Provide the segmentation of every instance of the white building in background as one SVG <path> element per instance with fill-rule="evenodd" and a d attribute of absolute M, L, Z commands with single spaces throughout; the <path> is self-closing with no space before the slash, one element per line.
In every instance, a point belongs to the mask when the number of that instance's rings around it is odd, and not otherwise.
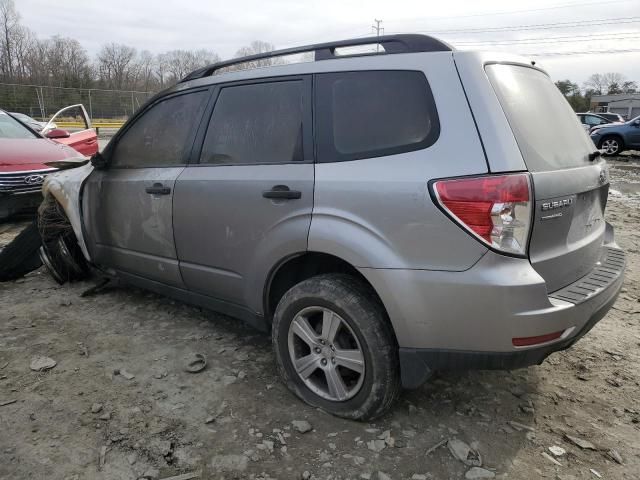
<path fill-rule="evenodd" d="M 631 93 L 629 94 L 595 95 L 591 97 L 591 111 L 596 112 L 608 112 L 620 114 L 627 119 L 631 119 L 640 115 L 640 93 Z"/>

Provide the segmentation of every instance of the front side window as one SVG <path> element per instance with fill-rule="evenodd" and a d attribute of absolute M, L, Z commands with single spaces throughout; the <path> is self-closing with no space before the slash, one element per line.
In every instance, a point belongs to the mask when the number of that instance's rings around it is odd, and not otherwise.
<path fill-rule="evenodd" d="M 318 124 L 318 153 L 320 162 L 345 161 L 396 154 L 425 148 L 433 144 L 438 138 L 440 127 L 434 99 L 425 75 L 415 71 L 363 71 L 320 74 L 317 76 L 316 105 Z"/>
<path fill-rule="evenodd" d="M 29 139 L 40 138 L 11 116 L 4 112 L 0 111 L 0 138 L 11 139 Z"/>
<path fill-rule="evenodd" d="M 184 164 L 191 147 L 189 143 L 193 133 L 199 122 L 207 102 L 208 94 L 205 90 L 171 97 L 155 104 L 143 113 L 122 136 L 116 145 L 109 164 L 114 167 L 133 168 L 160 167 Z"/>
<path fill-rule="evenodd" d="M 200 160 L 201 164 L 233 165 L 242 164 L 275 163 L 302 161 L 304 157 L 303 148 L 303 102 L 304 82 L 300 80 L 292 80 L 225 87 L 221 89 L 210 121 L 204 142 Z"/>

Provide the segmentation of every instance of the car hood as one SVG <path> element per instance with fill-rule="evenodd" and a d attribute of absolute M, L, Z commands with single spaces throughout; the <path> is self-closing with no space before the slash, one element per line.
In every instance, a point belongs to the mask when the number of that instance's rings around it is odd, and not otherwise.
<path fill-rule="evenodd" d="M 614 122 L 612 123 L 601 125 L 599 125 L 593 128 L 594 130 L 596 129 L 600 130 L 601 129 L 611 128 L 618 127 L 625 124 L 618 122 Z"/>
<path fill-rule="evenodd" d="M 0 172 L 5 172 L 44 169 L 51 169 L 44 163 L 46 162 L 66 159 L 80 156 L 73 148 L 52 141 L 44 138 L 34 138 L 32 139 L 0 139 Z"/>

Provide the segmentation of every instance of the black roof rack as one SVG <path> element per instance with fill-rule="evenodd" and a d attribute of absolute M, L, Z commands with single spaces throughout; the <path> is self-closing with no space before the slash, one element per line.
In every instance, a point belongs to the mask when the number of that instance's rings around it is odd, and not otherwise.
<path fill-rule="evenodd" d="M 454 50 L 451 46 L 431 36 L 415 34 L 399 34 L 361 38 L 324 43 L 271 51 L 219 62 L 207 66 L 192 72 L 180 81 L 184 82 L 212 75 L 215 71 L 234 65 L 269 58 L 303 53 L 314 52 L 316 61 L 343 57 L 335 54 L 335 50 L 339 48 L 352 47 L 363 45 L 378 44 L 383 46 L 384 52 L 365 53 L 352 56 L 424 52 L 449 51 Z"/>

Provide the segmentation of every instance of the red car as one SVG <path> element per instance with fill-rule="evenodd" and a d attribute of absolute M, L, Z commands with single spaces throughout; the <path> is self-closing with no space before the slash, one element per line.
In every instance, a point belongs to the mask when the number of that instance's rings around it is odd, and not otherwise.
<path fill-rule="evenodd" d="M 40 133 L 45 136 L 58 142 L 72 147 L 80 153 L 88 157 L 98 152 L 98 141 L 96 131 L 92 128 L 88 113 L 82 104 L 76 104 L 64 108 L 58 111 L 45 125 Z M 82 128 L 71 133 L 65 130 L 58 129 L 55 120 L 65 118 L 77 124 L 81 124 Z"/>
<path fill-rule="evenodd" d="M 6 112 L 0 109 L 0 221 L 12 215 L 23 211 L 36 208 L 42 201 L 41 189 L 45 176 L 56 170 L 43 163 L 81 156 L 79 152 L 69 146 L 57 142 L 72 138 L 71 134 L 63 130 L 53 129 L 48 131 L 45 138 L 11 116 Z M 97 137 L 95 143 L 95 148 L 83 149 L 88 153 L 97 151 Z M 96 131 L 91 130 L 94 136 Z"/>

